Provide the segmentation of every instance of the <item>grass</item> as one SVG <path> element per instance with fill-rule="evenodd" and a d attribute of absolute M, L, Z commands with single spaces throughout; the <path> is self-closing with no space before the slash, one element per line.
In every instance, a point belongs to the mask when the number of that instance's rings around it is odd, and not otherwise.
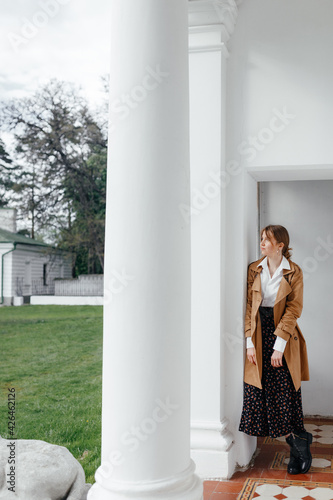
<path fill-rule="evenodd" d="M 102 351 L 102 306 L 24 306 L 16 307 L 0 308 L 0 347 L 1 351 L 0 374 L 0 435 L 5 438 L 10 438 L 8 427 L 9 418 L 7 405 L 9 388 L 14 388 L 16 397 L 15 419 L 16 427 L 16 437 L 22 439 L 38 439 L 67 447 L 70 451 L 81 463 L 86 473 L 86 482 L 94 483 L 94 474 L 100 463 Z"/>

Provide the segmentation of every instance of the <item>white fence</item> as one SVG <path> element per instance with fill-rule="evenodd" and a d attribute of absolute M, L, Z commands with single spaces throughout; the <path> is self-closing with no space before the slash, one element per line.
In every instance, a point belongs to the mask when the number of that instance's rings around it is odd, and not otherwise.
<path fill-rule="evenodd" d="M 77 278 L 73 279 L 55 279 L 54 282 L 55 287 L 54 292 L 55 296 L 103 296 L 103 275 L 82 275 Z"/>

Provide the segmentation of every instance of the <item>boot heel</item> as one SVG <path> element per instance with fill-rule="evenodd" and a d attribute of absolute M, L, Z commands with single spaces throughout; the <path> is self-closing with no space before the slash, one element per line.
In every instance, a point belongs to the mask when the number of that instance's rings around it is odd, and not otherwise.
<path fill-rule="evenodd" d="M 310 433 L 308 433 L 308 437 L 309 445 L 311 445 L 313 440 L 313 435 Z"/>

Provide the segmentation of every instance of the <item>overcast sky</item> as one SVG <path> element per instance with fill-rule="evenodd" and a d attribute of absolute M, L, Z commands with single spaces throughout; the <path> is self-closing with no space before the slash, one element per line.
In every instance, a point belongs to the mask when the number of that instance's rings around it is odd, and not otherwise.
<path fill-rule="evenodd" d="M 109 72 L 109 58 L 110 36 L 109 30 L 110 2 L 106 0 L 0 0 L 0 99 L 29 95 L 40 85 L 53 78 L 74 82 L 81 85 L 92 106 L 99 104 L 102 98 L 102 85 L 99 77 Z"/>

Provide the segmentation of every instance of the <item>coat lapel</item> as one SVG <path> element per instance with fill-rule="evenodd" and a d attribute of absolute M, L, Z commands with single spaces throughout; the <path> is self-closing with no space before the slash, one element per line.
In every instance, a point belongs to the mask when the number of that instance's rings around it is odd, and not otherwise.
<path fill-rule="evenodd" d="M 259 268 L 257 274 L 255 278 L 252 286 L 253 296 L 253 304 L 254 314 L 257 314 L 257 312 L 261 303 L 262 299 L 261 286 L 261 279 L 260 274 L 263 268 Z"/>
<path fill-rule="evenodd" d="M 261 295 L 261 280 L 260 275 L 261 269 L 257 274 L 255 278 L 252 286 L 252 290 L 255 292 L 260 292 Z"/>
<path fill-rule="evenodd" d="M 291 272 L 290 270 L 284 270 L 283 275 L 278 291 L 274 305 L 275 305 L 286 297 L 292 290 L 292 289 L 285 277 L 285 276 Z"/>

